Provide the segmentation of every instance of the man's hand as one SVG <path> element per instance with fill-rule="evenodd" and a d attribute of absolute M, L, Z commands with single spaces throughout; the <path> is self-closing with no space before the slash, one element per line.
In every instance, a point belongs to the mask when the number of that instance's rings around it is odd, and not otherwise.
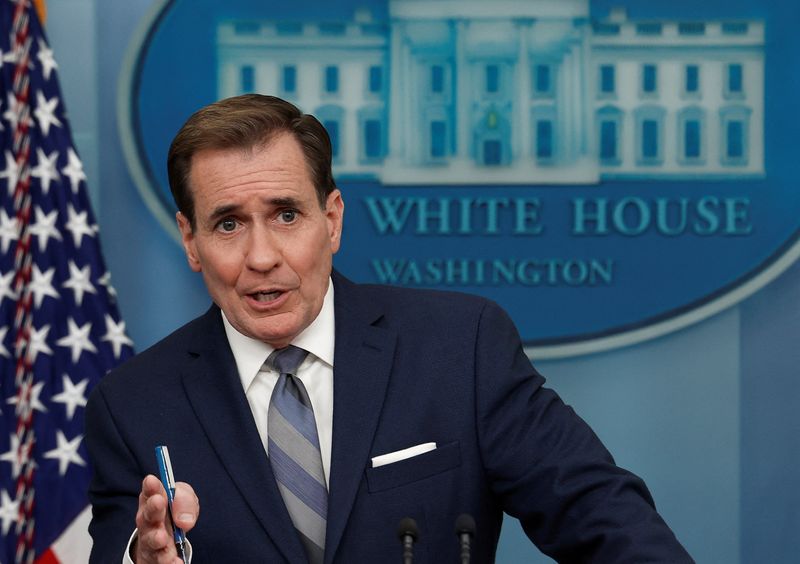
<path fill-rule="evenodd" d="M 165 491 L 159 479 L 152 475 L 147 475 L 143 481 L 136 518 L 138 533 L 135 555 L 135 564 L 182 564 L 176 550 L 168 513 L 168 503 Z M 187 532 L 194 526 L 199 514 L 199 501 L 190 485 L 178 481 L 173 504 L 175 524 Z"/>

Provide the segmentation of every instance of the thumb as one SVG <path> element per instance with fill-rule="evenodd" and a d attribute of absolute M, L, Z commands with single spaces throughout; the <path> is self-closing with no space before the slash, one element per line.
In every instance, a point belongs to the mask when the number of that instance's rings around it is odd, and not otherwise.
<path fill-rule="evenodd" d="M 173 517 L 175 524 L 187 532 L 194 527 L 199 516 L 199 500 L 191 486 L 184 482 L 177 482 L 172 509 Z"/>

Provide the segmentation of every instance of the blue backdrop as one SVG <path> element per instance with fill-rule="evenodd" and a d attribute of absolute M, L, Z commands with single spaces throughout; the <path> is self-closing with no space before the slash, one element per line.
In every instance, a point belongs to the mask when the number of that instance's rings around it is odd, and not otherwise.
<path fill-rule="evenodd" d="M 800 479 L 796 470 L 800 465 L 800 409 L 800 347 L 796 346 L 800 322 L 800 266 L 796 265 L 745 301 L 695 325 L 634 347 L 569 359 L 536 363 L 554 388 L 588 420 L 621 464 L 644 476 L 664 517 L 699 563 L 794 563 L 800 550 Z M 124 55 L 138 22 L 153 5 L 149 0 L 110 2 L 99 0 L 49 0 L 48 30 L 60 67 L 62 85 L 94 198 L 107 262 L 117 289 L 121 311 L 139 351 L 207 308 L 208 300 L 200 278 L 188 271 L 183 253 L 146 208 L 129 175 L 120 146 L 117 116 L 117 83 Z M 716 19 L 730 10 L 742 17 L 762 17 L 758 1 L 712 0 L 705 2 L 670 2 L 677 12 L 690 6 L 694 17 Z M 499 562 L 547 561 L 537 555 L 515 523 L 509 522 L 500 545 Z M 767 144 L 791 144 L 800 132 L 788 121 L 769 124 Z M 786 60 L 780 86 L 787 92 L 797 91 L 799 68 L 796 60 Z M 663 9 L 648 11 L 648 2 L 630 2 L 632 16 L 664 17 Z M 786 26 L 800 22 L 800 7 L 785 7 Z M 796 185 L 796 172 L 786 169 L 786 180 Z M 605 1 L 592 4 L 600 10 L 614 3 Z"/>

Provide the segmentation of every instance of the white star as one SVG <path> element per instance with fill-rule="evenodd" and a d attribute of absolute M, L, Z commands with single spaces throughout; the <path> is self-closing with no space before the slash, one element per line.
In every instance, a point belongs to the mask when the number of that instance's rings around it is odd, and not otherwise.
<path fill-rule="evenodd" d="M 0 327 L 0 355 L 5 357 L 10 358 L 10 353 L 5 346 L 4 342 L 9 328 L 7 327 Z"/>
<path fill-rule="evenodd" d="M 4 153 L 6 163 L 6 167 L 0 173 L 0 178 L 6 178 L 8 191 L 10 196 L 13 196 L 19 176 L 19 167 L 13 155 L 10 151 L 6 150 Z"/>
<path fill-rule="evenodd" d="M 75 246 L 79 248 L 81 244 L 83 235 L 87 235 L 93 237 L 95 233 L 94 229 L 88 225 L 88 212 L 84 210 L 80 213 L 76 212 L 72 204 L 68 204 L 67 210 L 68 216 L 68 220 L 65 225 L 66 229 L 71 230 Z"/>
<path fill-rule="evenodd" d="M 18 240 L 18 230 L 19 224 L 16 217 L 9 217 L 6 213 L 5 209 L 0 208 L 0 248 L 3 254 L 7 252 L 11 242 Z"/>
<path fill-rule="evenodd" d="M 12 523 L 16 523 L 18 521 L 19 513 L 19 501 L 11 499 L 6 490 L 2 490 L 0 493 L 0 521 L 2 521 L 2 534 L 7 535 Z"/>
<path fill-rule="evenodd" d="M 26 355 L 32 365 L 33 365 L 39 353 L 42 353 L 52 355 L 53 353 L 46 341 L 50 328 L 49 324 L 38 330 L 34 328 L 31 328 L 30 335 L 30 340 L 28 350 Z M 17 346 L 21 348 L 22 344 L 21 342 Z"/>
<path fill-rule="evenodd" d="M 53 267 L 43 273 L 36 264 L 33 264 L 32 271 L 32 279 L 29 285 L 29 290 L 34 296 L 34 302 L 37 309 L 40 307 L 45 296 L 56 298 L 60 296 L 53 286 L 52 281 L 56 269 Z"/>
<path fill-rule="evenodd" d="M 86 406 L 87 400 L 85 395 L 89 380 L 87 377 L 76 385 L 71 380 L 66 373 L 62 376 L 63 382 L 63 391 L 51 397 L 51 401 L 64 404 L 66 409 L 68 419 L 71 421 L 77 408 Z"/>
<path fill-rule="evenodd" d="M 27 38 L 24 45 L 17 45 L 17 38 L 13 29 L 9 34 L 9 45 L 11 49 L 9 52 L 2 56 L 2 61 L 0 63 L 0 69 L 2 66 L 2 62 L 6 62 L 12 63 L 16 64 L 19 59 L 20 54 L 29 52 L 32 37 Z M 13 4 L 27 3 L 29 0 L 11 0 Z M 28 61 L 28 68 L 33 69 L 32 61 Z"/>
<path fill-rule="evenodd" d="M 111 284 L 111 276 L 109 271 L 105 271 L 107 272 L 101 276 L 98 280 L 99 284 L 106 287 L 106 291 L 112 299 L 115 299 L 117 294 L 115 288 Z"/>
<path fill-rule="evenodd" d="M 73 194 L 77 194 L 80 181 L 86 180 L 86 176 L 83 170 L 83 164 L 72 147 L 68 148 L 68 164 L 60 171 L 70 179 L 70 183 Z"/>
<path fill-rule="evenodd" d="M 81 458 L 77 451 L 84 435 L 77 435 L 72 441 L 68 441 L 62 431 L 59 428 L 56 432 L 57 446 L 56 448 L 45 453 L 43 457 L 53 459 L 58 459 L 59 463 L 59 472 L 61 476 L 65 475 L 70 463 L 73 463 L 84 467 L 87 463 Z"/>
<path fill-rule="evenodd" d="M 42 149 L 37 146 L 37 164 L 30 172 L 31 176 L 39 178 L 41 183 L 44 194 L 48 194 L 51 181 L 60 181 L 60 176 L 56 168 L 56 162 L 58 158 L 58 151 L 53 151 L 50 155 L 46 155 Z"/>
<path fill-rule="evenodd" d="M 13 282 L 14 283 L 15 271 L 9 271 L 4 275 L 0 275 L 0 303 L 2 303 L 3 298 L 7 297 L 14 301 L 18 298 L 17 294 L 12 287 Z"/>
<path fill-rule="evenodd" d="M 22 412 L 27 416 L 33 409 L 42 412 L 47 412 L 46 406 L 40 402 L 40 397 L 44 384 L 43 380 L 34 384 L 24 391 L 24 399 L 20 401 L 19 395 L 15 394 L 6 400 L 8 405 L 16 405 L 15 412 L 19 416 Z"/>
<path fill-rule="evenodd" d="M 10 35 L 10 40 L 9 44 L 12 49 L 4 54 L 0 49 L 0 68 L 2 68 L 3 64 L 7 62 L 10 63 L 16 63 L 16 52 L 13 48 L 15 40 L 15 36 L 13 30 Z"/>
<path fill-rule="evenodd" d="M 16 55 L 14 52 L 14 44 L 16 41 L 16 35 L 12 29 L 8 34 L 8 46 L 12 49 L 4 55 L 2 50 L 0 50 L 0 69 L 3 68 L 3 63 L 13 63 L 17 61 Z"/>
<path fill-rule="evenodd" d="M 39 46 L 37 57 L 41 63 L 42 71 L 46 80 L 49 80 L 51 74 L 53 69 L 58 68 L 58 66 L 53 56 L 53 52 L 41 38 L 38 40 Z"/>
<path fill-rule="evenodd" d="M 6 54 L 3 53 L 2 49 L 0 49 L 0 68 L 2 68 L 5 62 L 8 62 L 8 59 L 10 52 Z M 13 43 L 13 31 L 12 33 L 12 45 Z"/>
<path fill-rule="evenodd" d="M 75 263 L 70 260 L 68 264 L 70 272 L 70 278 L 63 283 L 63 287 L 70 289 L 74 292 L 75 301 L 78 306 L 81 306 L 83 297 L 85 292 L 96 294 L 96 290 L 90 281 L 90 265 L 86 265 L 83 269 L 79 269 Z"/>
<path fill-rule="evenodd" d="M 83 350 L 97 354 L 97 350 L 90 339 L 91 324 L 89 321 L 81 327 L 78 327 L 73 318 L 68 318 L 68 335 L 56 341 L 59 346 L 70 347 L 71 349 L 72 362 L 77 363 Z"/>
<path fill-rule="evenodd" d="M 10 436 L 10 447 L 8 451 L 0 456 L 0 461 L 5 461 L 11 463 L 12 467 L 12 477 L 14 478 L 18 477 L 23 466 L 28 462 L 32 448 L 32 443 L 28 443 L 20 448 L 20 440 L 16 433 L 12 433 Z"/>
<path fill-rule="evenodd" d="M 41 90 L 36 91 L 37 105 L 34 114 L 39 123 L 41 129 L 46 137 L 48 136 L 51 125 L 61 127 L 62 123 L 54 113 L 59 101 L 58 97 L 47 100 Z"/>
<path fill-rule="evenodd" d="M 25 116 L 21 116 L 22 105 L 18 101 L 15 95 L 10 91 L 7 96 L 8 107 L 2 116 L 9 122 L 12 130 L 15 130 L 21 117 L 24 119 L 24 123 L 29 127 L 33 125 L 33 121 L 27 112 Z"/>
<path fill-rule="evenodd" d="M 8 451 L 0 456 L 0 461 L 5 461 L 12 464 L 12 477 L 16 478 L 19 474 L 22 464 L 20 460 L 19 443 L 19 437 L 13 433 L 10 436 L 10 447 Z"/>
<path fill-rule="evenodd" d="M 60 241 L 64 240 L 55 225 L 58 213 L 56 209 L 46 215 L 41 208 L 37 206 L 34 210 L 36 218 L 36 222 L 29 226 L 29 232 L 38 238 L 39 250 L 44 252 L 50 237 Z"/>
<path fill-rule="evenodd" d="M 110 315 L 106 313 L 105 318 L 107 330 L 106 334 L 100 339 L 103 341 L 111 342 L 113 348 L 115 359 L 120 357 L 123 345 L 133 346 L 133 342 L 128 337 L 125 333 L 125 322 L 123 321 L 116 323 Z"/>

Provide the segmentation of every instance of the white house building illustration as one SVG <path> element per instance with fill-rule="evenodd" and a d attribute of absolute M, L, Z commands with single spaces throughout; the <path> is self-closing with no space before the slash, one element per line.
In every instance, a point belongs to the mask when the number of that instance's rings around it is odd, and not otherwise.
<path fill-rule="evenodd" d="M 588 0 L 389 0 L 389 21 L 376 21 L 368 9 L 360 9 L 347 21 L 225 21 L 218 23 L 217 36 L 219 97 L 249 92 L 271 93 L 288 99 L 324 122 L 333 142 L 337 179 L 376 179 L 386 184 L 593 184 L 607 178 L 708 178 L 761 176 L 764 172 L 764 26 L 762 21 L 630 21 L 623 9 L 614 9 L 606 19 L 591 19 Z"/>

